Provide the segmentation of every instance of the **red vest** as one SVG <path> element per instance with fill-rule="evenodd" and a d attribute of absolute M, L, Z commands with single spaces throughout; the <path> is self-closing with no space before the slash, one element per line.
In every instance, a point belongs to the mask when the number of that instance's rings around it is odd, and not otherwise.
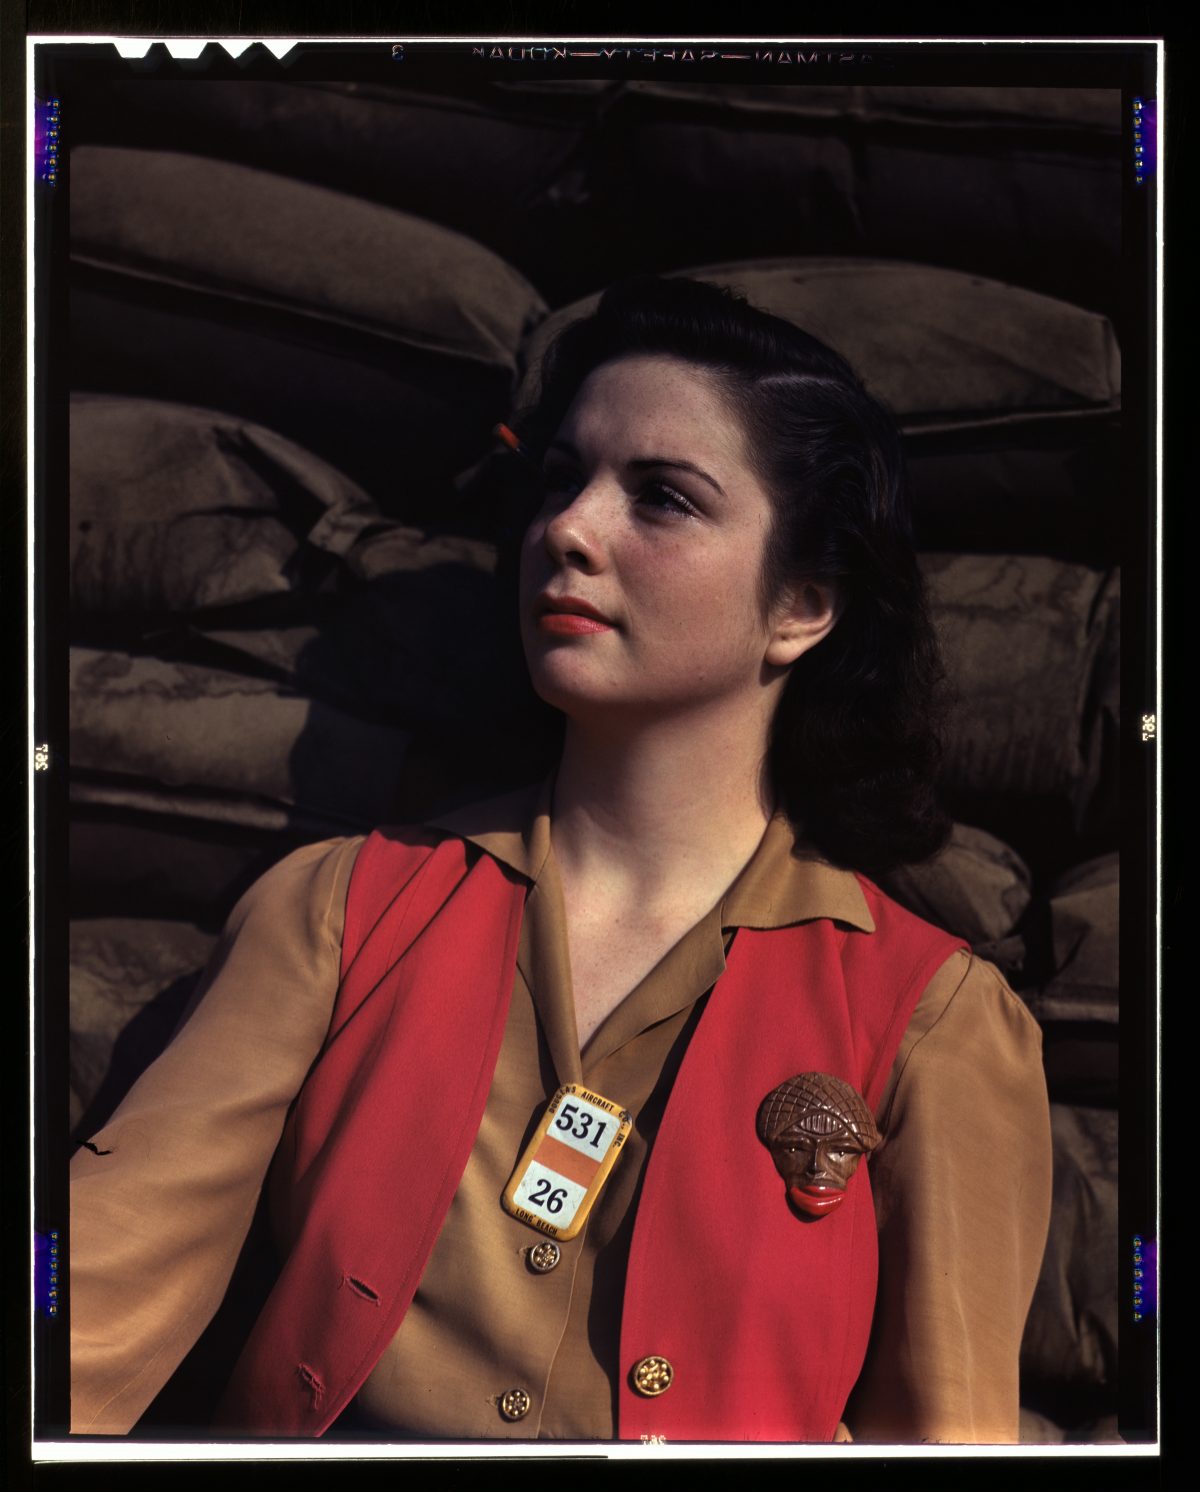
<path fill-rule="evenodd" d="M 632 1238 L 622 1316 L 618 1432 L 620 1439 L 830 1441 L 861 1367 L 871 1324 L 877 1277 L 876 1227 L 867 1164 L 860 1164 L 841 1207 L 817 1221 L 797 1219 L 754 1124 L 758 1104 L 771 1088 L 802 1071 L 828 1071 L 852 1083 L 875 1109 L 914 1006 L 932 974 L 961 943 L 909 914 L 859 876 L 877 931 L 869 934 L 821 918 L 778 930 L 740 929 L 683 1061 L 648 1160 Z M 285 1166 L 296 1241 L 239 1360 L 218 1416 L 221 1427 L 245 1436 L 320 1436 L 351 1401 L 403 1321 L 469 1156 L 494 1073 L 512 989 L 525 888 L 522 878 L 458 839 L 391 829 L 370 835 L 358 857 L 349 889 L 339 992 L 327 1041 L 304 1087 L 275 1163 Z M 675 1380 L 659 1398 L 641 1398 L 629 1384 L 629 1369 L 650 1354 L 669 1359 Z"/>

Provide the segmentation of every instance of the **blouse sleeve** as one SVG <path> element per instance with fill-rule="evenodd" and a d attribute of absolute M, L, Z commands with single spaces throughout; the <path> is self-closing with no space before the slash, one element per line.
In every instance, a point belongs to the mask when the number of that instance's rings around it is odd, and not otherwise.
<path fill-rule="evenodd" d="M 879 1230 L 880 1273 L 875 1315 L 867 1358 L 844 1417 L 856 1442 L 1009 1443 L 1018 1440 L 1020 1344 L 1048 1233 L 1051 1198 L 1051 1139 L 1039 1026 L 993 965 L 958 951 L 938 972 L 922 997 L 901 1048 L 878 1114 L 884 1140 L 869 1162 Z"/>
<path fill-rule="evenodd" d="M 346 892 L 360 837 L 308 846 L 285 858 L 249 889 L 232 913 L 205 974 L 200 994 L 163 1054 L 141 1076 L 106 1126 L 92 1136 L 72 1159 L 70 1220 L 71 1424 L 74 1434 L 127 1434 L 195 1342 L 221 1302 L 252 1220 L 262 1185 L 290 1105 L 325 1039 L 337 989 Z"/>

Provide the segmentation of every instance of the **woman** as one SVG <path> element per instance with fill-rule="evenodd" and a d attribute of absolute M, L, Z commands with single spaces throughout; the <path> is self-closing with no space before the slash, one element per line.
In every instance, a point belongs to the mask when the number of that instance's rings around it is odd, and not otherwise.
<path fill-rule="evenodd" d="M 557 767 L 540 786 L 421 827 L 307 847 L 266 875 L 235 909 L 192 1015 L 101 1133 L 79 1154 L 72 1217 L 73 1430 L 120 1434 L 131 1427 L 219 1306 L 269 1169 L 271 1219 L 282 1267 L 225 1392 L 217 1423 L 238 1435 L 320 1435 L 347 1419 L 395 1438 L 1008 1441 L 1017 1437 L 1017 1352 L 1049 1222 L 1049 1131 L 1038 1027 L 992 967 L 895 905 L 861 874 L 933 853 L 946 831 L 933 799 L 936 657 L 903 507 L 896 436 L 843 361 L 797 329 L 711 286 L 674 278 L 617 286 L 548 353 L 538 403 L 518 425 L 541 490 L 520 557 L 520 629 L 533 688 L 565 719 Z M 600 1166 L 587 1150 L 610 1119 L 621 1141 Z M 554 1206 L 579 1211 L 578 1232 L 558 1228 Z"/>

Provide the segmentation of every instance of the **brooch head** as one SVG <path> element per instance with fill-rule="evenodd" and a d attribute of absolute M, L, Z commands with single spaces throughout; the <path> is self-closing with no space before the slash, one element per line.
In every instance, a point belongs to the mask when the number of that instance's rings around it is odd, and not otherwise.
<path fill-rule="evenodd" d="M 757 1136 L 768 1149 L 783 1181 L 790 1206 L 802 1217 L 819 1218 L 836 1209 L 844 1199 L 849 1182 L 862 1158 L 878 1145 L 880 1137 L 867 1104 L 850 1084 L 830 1074 L 811 1072 L 795 1076 L 771 1091 L 760 1104 L 756 1119 Z"/>

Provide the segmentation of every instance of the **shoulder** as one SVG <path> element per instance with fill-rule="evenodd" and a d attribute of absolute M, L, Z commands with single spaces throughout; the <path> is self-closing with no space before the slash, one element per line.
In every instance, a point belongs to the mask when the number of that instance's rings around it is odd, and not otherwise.
<path fill-rule="evenodd" d="M 390 879 L 406 879 L 433 858 L 471 864 L 483 855 L 525 876 L 531 876 L 530 843 L 537 817 L 538 788 L 528 788 L 462 804 L 418 823 L 380 826 L 362 841 L 358 861 L 362 871 L 382 872 Z"/>
<path fill-rule="evenodd" d="M 286 924 L 296 923 L 315 929 L 340 916 L 351 874 L 367 836 L 358 835 L 330 839 L 301 846 L 278 861 L 252 884 L 237 903 L 229 919 L 228 927 L 236 931 L 249 921 L 264 922 L 280 919 Z"/>
<path fill-rule="evenodd" d="M 258 920 L 278 915 L 293 920 L 298 913 L 314 924 L 340 920 L 354 876 L 381 875 L 394 883 L 419 870 L 438 849 L 451 855 L 502 822 L 505 799 L 486 800 L 429 822 L 382 825 L 367 834 L 332 838 L 303 845 L 277 861 L 254 882 L 240 898 L 229 921 L 236 927 L 251 917 Z"/>
<path fill-rule="evenodd" d="M 1007 1098 L 1019 1108 L 1032 1104 L 1041 1110 L 1047 1105 L 1040 1026 L 1020 997 L 1012 991 L 1000 971 L 987 961 L 961 949 L 950 954 L 927 983 L 903 1037 L 881 1108 L 886 1111 L 899 1096 L 911 1104 L 926 1095 L 940 1105 L 948 1103 L 963 1115 L 986 1094 L 990 1105 Z"/>
<path fill-rule="evenodd" d="M 347 888 L 363 835 L 309 843 L 282 857 L 250 886 L 231 911 L 167 1052 L 178 1048 L 172 1061 L 182 1060 L 180 1053 L 195 1052 L 196 1069 L 210 1082 L 237 1042 L 250 1036 L 261 1058 L 263 1076 L 285 1074 L 285 1086 L 292 1081 L 298 1062 L 301 1077 L 323 1039 L 337 988 Z"/>
<path fill-rule="evenodd" d="M 1041 1027 L 1026 1004 L 1013 990 L 995 965 L 963 948 L 952 953 L 936 971 L 922 995 L 917 1012 L 928 1030 L 949 1017 L 977 1023 L 984 1021 L 1010 1032 L 1012 1037 L 1041 1049 Z"/>
<path fill-rule="evenodd" d="M 920 991 L 957 956 L 968 956 L 964 939 L 926 920 L 899 903 L 860 872 L 848 872 L 857 884 L 870 922 L 869 937 L 848 940 L 843 956 L 855 966 L 869 970 L 885 969 L 902 982 L 909 998 L 916 1000 Z"/>
<path fill-rule="evenodd" d="M 380 827 L 359 843 L 353 867 L 336 893 L 343 911 L 340 936 L 344 941 L 346 958 L 354 959 L 369 937 L 384 926 L 384 919 L 421 922 L 436 916 L 442 904 L 468 876 L 479 877 L 477 884 L 498 888 L 502 883 L 515 894 L 522 894 L 533 877 L 529 849 L 528 794 L 512 794 L 475 803 L 423 823 Z"/>

